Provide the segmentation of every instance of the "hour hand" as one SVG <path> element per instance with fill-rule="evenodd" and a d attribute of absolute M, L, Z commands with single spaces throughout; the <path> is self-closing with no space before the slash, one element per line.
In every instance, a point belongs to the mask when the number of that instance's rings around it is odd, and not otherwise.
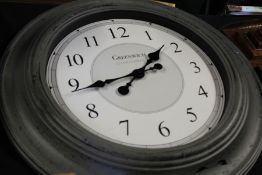
<path fill-rule="evenodd" d="M 150 64 L 151 63 L 159 60 L 160 58 L 160 53 L 161 49 L 165 46 L 163 45 L 162 44 L 161 48 L 154 52 L 148 54 L 149 59 L 147 60 L 146 65 Z"/>

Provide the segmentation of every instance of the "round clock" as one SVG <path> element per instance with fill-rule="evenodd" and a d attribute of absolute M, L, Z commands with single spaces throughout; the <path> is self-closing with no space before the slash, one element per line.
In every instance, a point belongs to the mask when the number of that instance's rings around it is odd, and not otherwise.
<path fill-rule="evenodd" d="M 47 66 L 47 81 L 53 95 L 59 105 L 77 123 L 91 132 L 108 140 L 133 147 L 154 148 L 172 147 L 180 144 L 184 144 L 194 141 L 206 133 L 217 124 L 222 114 L 225 95 L 221 78 L 212 61 L 200 48 L 187 38 L 163 26 L 139 20 L 127 19 L 109 19 L 89 24 L 77 29 L 62 40 L 54 50 Z"/>
<path fill-rule="evenodd" d="M 240 51 L 220 33 L 200 20 L 182 11 L 150 1 L 141 1 L 127 0 L 123 1 L 104 0 L 91 2 L 77 1 L 55 8 L 37 18 L 23 29 L 6 51 L 1 69 L 1 109 L 8 134 L 19 151 L 39 174 L 61 174 L 65 173 L 77 175 L 86 174 L 175 174 L 183 175 L 202 174 L 246 174 L 260 154 L 261 144 L 261 87 L 252 69 Z"/>

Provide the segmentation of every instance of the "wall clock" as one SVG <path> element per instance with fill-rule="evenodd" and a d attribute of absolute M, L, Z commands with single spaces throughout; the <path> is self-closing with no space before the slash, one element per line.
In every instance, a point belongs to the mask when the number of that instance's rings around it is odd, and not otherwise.
<path fill-rule="evenodd" d="M 1 69 L 1 110 L 6 130 L 17 149 L 39 174 L 60 174 L 65 173 L 78 175 L 87 174 L 177 174 L 181 175 L 204 174 L 246 174 L 261 152 L 261 86 L 247 61 L 239 50 L 220 33 L 200 20 L 178 9 L 174 9 L 151 1 L 141 1 L 127 0 L 123 1 L 104 0 L 91 2 L 77 1 L 58 7 L 38 17 L 23 29 L 10 45 L 5 54 Z"/>

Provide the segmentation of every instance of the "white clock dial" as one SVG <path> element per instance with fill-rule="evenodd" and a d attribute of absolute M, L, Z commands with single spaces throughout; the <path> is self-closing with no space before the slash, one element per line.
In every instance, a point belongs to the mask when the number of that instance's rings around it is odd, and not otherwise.
<path fill-rule="evenodd" d="M 99 136 L 110 141 L 134 147 L 151 148 L 162 148 L 180 145 L 189 143 L 201 137 L 210 131 L 218 122 L 222 114 L 225 96 L 221 79 L 215 66 L 207 55 L 191 41 L 183 36 L 165 27 L 147 22 L 128 19 L 116 19 L 112 20 L 106 20 L 86 25 L 76 30 L 64 38 L 57 46 L 50 58 L 47 68 L 47 81 L 54 97 L 63 110 L 82 127 Z M 149 58 L 148 54 L 158 51 L 161 47 L 158 60 L 147 65 L 142 78 L 125 77 L 98 88 L 85 88 L 99 80 L 103 81 L 123 76 L 129 74 L 134 70 L 143 67 Z M 124 94 L 117 90 L 121 87 L 129 91 Z"/>

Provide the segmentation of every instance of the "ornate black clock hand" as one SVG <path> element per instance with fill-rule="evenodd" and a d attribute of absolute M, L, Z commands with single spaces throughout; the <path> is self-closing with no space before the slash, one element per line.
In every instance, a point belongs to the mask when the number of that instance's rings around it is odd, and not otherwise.
<path fill-rule="evenodd" d="M 127 95 L 129 92 L 129 88 L 132 84 L 134 80 L 142 78 L 140 74 L 137 74 L 137 77 L 136 75 L 126 84 L 127 85 L 121 86 L 118 88 L 118 92 L 122 95 Z M 161 64 L 157 63 L 152 67 L 149 67 L 151 68 L 145 70 L 144 72 L 152 70 L 161 70 L 163 67 Z"/>
<path fill-rule="evenodd" d="M 165 46 L 163 45 L 162 44 L 161 48 L 154 52 L 148 54 L 149 59 L 147 61 L 145 65 L 141 68 L 142 70 L 142 68 L 145 69 L 145 67 L 151 63 L 159 60 L 160 58 L 160 53 L 161 49 Z"/>
<path fill-rule="evenodd" d="M 89 88 L 99 88 L 103 87 L 107 84 L 109 84 L 117 80 L 128 77 L 132 76 L 137 78 L 134 79 L 138 79 L 144 77 L 145 69 L 147 65 L 151 64 L 151 63 L 159 60 L 159 56 L 161 49 L 165 46 L 163 45 L 162 44 L 161 48 L 154 52 L 148 54 L 149 59 L 146 62 L 144 66 L 138 69 L 133 70 L 132 72 L 126 75 L 120 77 L 109 79 L 103 80 L 105 81 L 99 80 L 98 80 L 92 84 L 86 87 L 72 91 L 73 92 L 74 92 Z"/>
<path fill-rule="evenodd" d="M 141 79 L 144 75 L 145 70 L 144 70 L 140 68 L 141 69 L 136 69 L 134 70 L 130 73 L 126 75 L 120 77 L 109 79 L 103 80 L 105 81 L 99 80 L 98 80 L 92 84 L 86 87 L 72 91 L 73 92 L 79 91 L 84 89 L 91 88 L 99 88 L 103 87 L 107 84 L 109 84 L 117 80 L 128 77 L 132 76 L 137 78 L 141 77 Z"/>
<path fill-rule="evenodd" d="M 127 95 L 129 92 L 129 88 L 132 84 L 132 82 L 137 78 L 135 77 L 134 77 L 130 80 L 132 81 L 129 81 L 126 85 L 122 86 L 121 85 L 118 89 L 118 92 L 122 95 Z"/>
<path fill-rule="evenodd" d="M 96 88 L 94 87 L 98 88 L 103 87 L 107 84 L 109 84 L 117 80 L 128 77 L 133 76 L 134 76 L 135 72 L 135 69 L 134 71 L 124 76 L 119 77 L 110 79 L 106 79 L 105 81 L 99 80 L 88 86 L 84 88 L 78 90 L 80 90 L 88 88 Z"/>
<path fill-rule="evenodd" d="M 135 79 L 139 79 L 144 77 L 145 71 L 146 66 L 152 63 L 153 62 L 157 61 L 161 58 L 159 57 L 161 49 L 165 46 L 163 45 L 162 44 L 161 48 L 154 52 L 148 54 L 149 59 L 146 61 L 145 65 L 138 69 L 136 69 L 132 72 L 134 73 L 133 76 L 137 78 Z"/>

